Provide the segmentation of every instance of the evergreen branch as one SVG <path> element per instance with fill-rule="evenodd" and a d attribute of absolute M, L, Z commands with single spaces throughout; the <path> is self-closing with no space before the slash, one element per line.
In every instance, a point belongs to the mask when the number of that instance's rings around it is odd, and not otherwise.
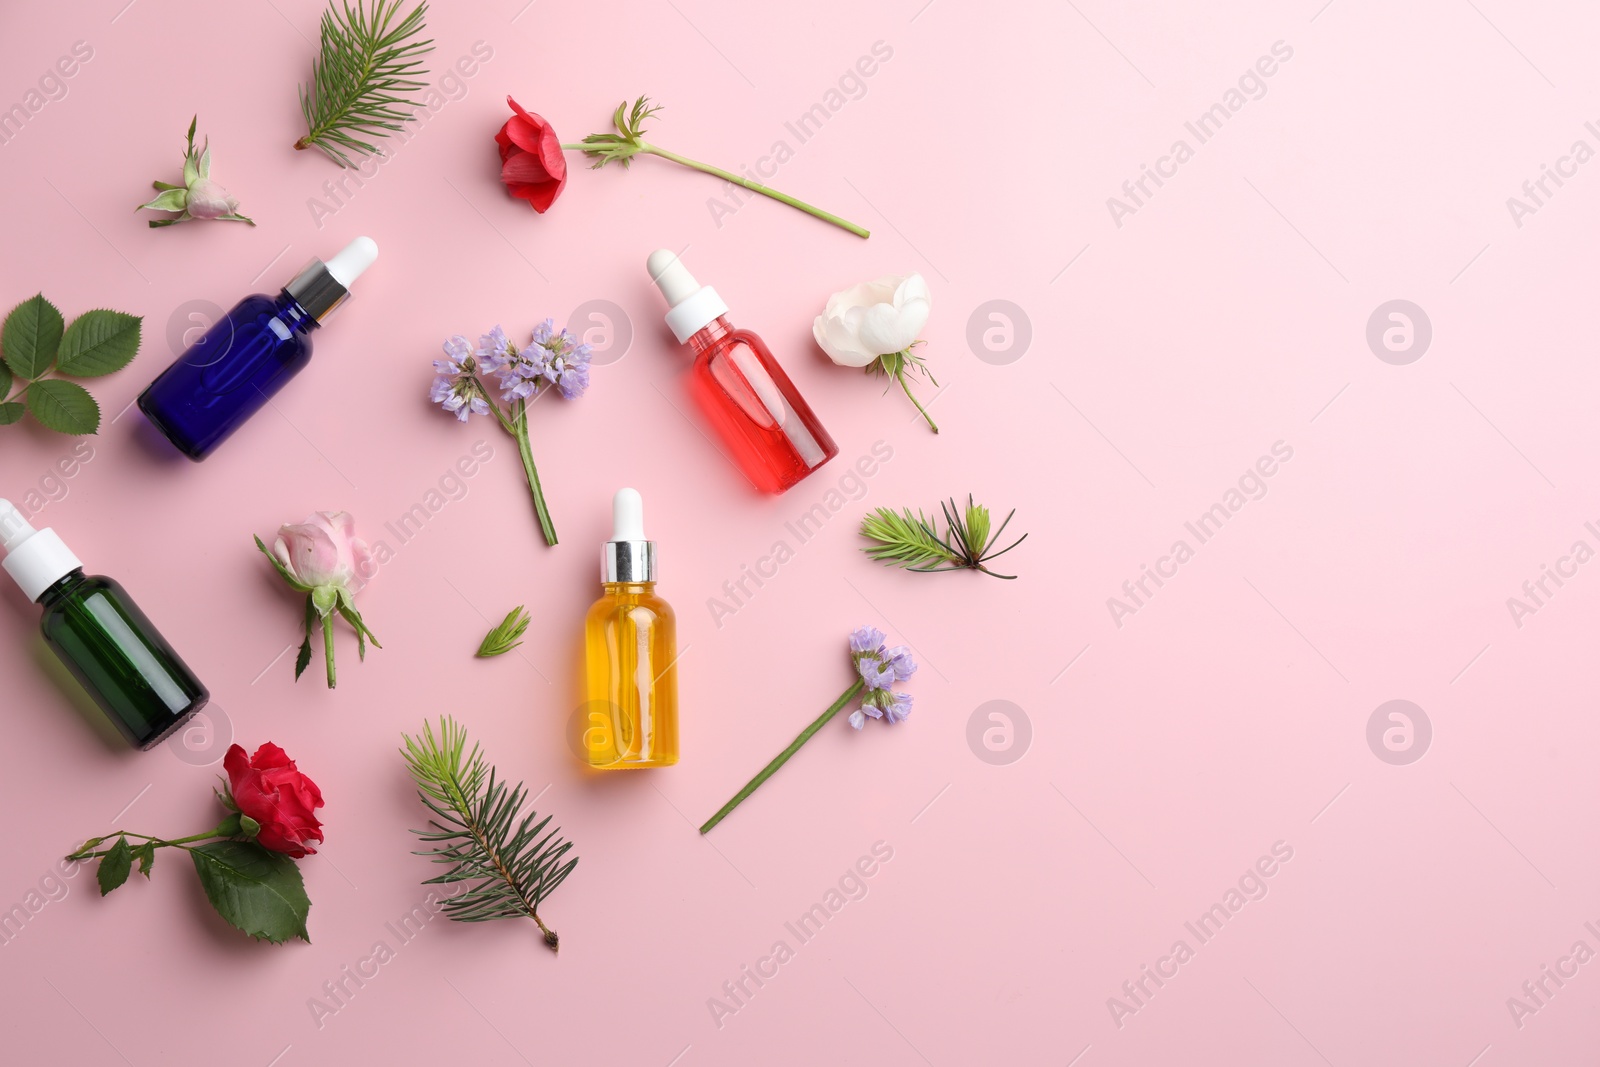
<path fill-rule="evenodd" d="M 368 138 L 380 138 L 399 130 L 421 104 L 416 92 L 427 87 L 419 78 L 428 73 L 419 57 L 432 50 L 432 40 L 412 40 L 425 29 L 426 2 L 401 16 L 402 0 L 372 0 L 369 11 L 368 0 L 338 0 L 340 9 L 331 1 L 321 21 L 321 54 L 313 65 L 312 83 L 300 87 L 300 101 L 308 132 L 294 144 L 297 151 L 315 146 L 344 168 L 355 166 L 348 153 L 371 154 L 380 151 Z"/>
<path fill-rule="evenodd" d="M 861 535 L 876 543 L 864 549 L 870 559 L 913 570 L 933 570 L 944 564 L 955 564 L 959 558 L 938 536 L 934 528 L 920 512 L 915 515 L 908 508 L 899 513 L 887 508 L 880 507 L 866 516 L 861 524 Z"/>
<path fill-rule="evenodd" d="M 862 520 L 860 534 L 873 543 L 863 549 L 870 558 L 888 565 L 921 572 L 961 569 L 972 569 L 1009 581 L 1017 576 L 1000 574 L 989 569 L 988 563 L 1020 545 L 1028 535 L 1023 535 L 1002 549 L 995 548 L 1015 512 L 1014 508 L 991 533 L 991 516 L 987 507 L 975 504 L 971 494 L 964 510 L 953 499 L 939 504 L 947 527 L 945 537 L 938 535 L 937 519 L 929 521 L 919 510 L 915 515 L 908 509 L 898 512 L 880 506 Z"/>
<path fill-rule="evenodd" d="M 441 718 L 438 737 L 427 722 L 419 739 L 405 734 L 403 753 L 423 803 L 435 817 L 429 820 L 429 829 L 412 831 L 423 841 L 436 846 L 414 853 L 451 866 L 447 872 L 423 883 L 472 882 L 467 891 L 443 902 L 443 912 L 456 921 L 472 922 L 521 917 L 531 918 L 543 932 L 545 943 L 557 951 L 559 936 L 539 918 L 538 907 L 576 867 L 578 858 L 565 859 L 573 844 L 559 837 L 559 828 L 546 831 L 552 816 L 539 817 L 535 810 L 522 811 L 529 793 L 523 783 L 509 788 L 474 744 L 468 753 L 465 729 L 448 716 Z"/>
<path fill-rule="evenodd" d="M 520 605 L 510 611 L 502 622 L 492 629 L 484 638 L 475 655 L 484 658 L 501 655 L 518 647 L 531 621 L 524 607 Z"/>

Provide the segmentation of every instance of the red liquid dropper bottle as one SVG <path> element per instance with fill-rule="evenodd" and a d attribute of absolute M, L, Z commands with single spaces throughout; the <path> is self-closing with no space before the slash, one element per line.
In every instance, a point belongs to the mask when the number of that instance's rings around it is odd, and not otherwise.
<path fill-rule="evenodd" d="M 710 286 L 701 287 L 670 250 L 658 250 L 650 255 L 646 267 L 671 307 L 665 320 L 679 341 L 688 343 L 694 355 L 689 388 L 705 418 L 717 432 L 728 452 L 752 483 L 767 493 L 783 493 L 837 454 L 837 446 L 759 336 L 747 330 L 734 328 L 726 318 L 727 306 Z"/>

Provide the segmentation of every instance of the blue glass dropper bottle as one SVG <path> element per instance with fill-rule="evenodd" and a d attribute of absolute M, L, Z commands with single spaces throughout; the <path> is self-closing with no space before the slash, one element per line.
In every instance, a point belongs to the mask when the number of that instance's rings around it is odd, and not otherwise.
<path fill-rule="evenodd" d="M 369 237 L 359 237 L 326 263 L 314 258 L 276 297 L 260 294 L 248 295 L 193 344 L 138 397 L 138 405 L 152 423 L 190 459 L 203 460 L 306 366 L 312 354 L 311 333 L 348 299 L 351 285 L 377 258 L 378 247 Z"/>

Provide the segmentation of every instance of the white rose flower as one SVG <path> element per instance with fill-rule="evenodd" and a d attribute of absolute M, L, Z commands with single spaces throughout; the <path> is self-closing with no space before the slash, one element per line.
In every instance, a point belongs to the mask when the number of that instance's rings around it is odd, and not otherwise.
<path fill-rule="evenodd" d="M 833 294 L 828 300 L 823 312 L 814 320 L 813 333 L 818 344 L 833 362 L 842 366 L 865 367 L 882 355 L 905 351 L 914 343 L 928 320 L 931 308 L 931 294 L 921 274 L 913 273 L 905 276 L 888 275 Z"/>
<path fill-rule="evenodd" d="M 905 276 L 889 275 L 833 294 L 813 324 L 814 339 L 831 360 L 840 366 L 864 368 L 870 373 L 882 373 L 900 385 L 936 434 L 939 429 L 913 395 L 905 378 L 908 371 L 921 372 L 937 385 L 921 359 L 912 353 L 915 346 L 922 343 L 917 337 L 928 321 L 931 309 L 931 293 L 921 274 L 913 273 Z"/>

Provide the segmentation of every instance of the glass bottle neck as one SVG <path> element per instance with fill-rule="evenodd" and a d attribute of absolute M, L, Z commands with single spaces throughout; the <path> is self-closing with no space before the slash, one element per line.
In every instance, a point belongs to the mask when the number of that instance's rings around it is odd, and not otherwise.
<path fill-rule="evenodd" d="M 656 582 L 603 582 L 604 594 L 611 596 L 645 595 L 653 592 Z"/>
<path fill-rule="evenodd" d="M 319 321 L 306 310 L 286 289 L 280 292 L 274 303 L 277 310 L 276 318 L 281 321 L 294 332 L 308 334 L 320 325 Z"/>
<path fill-rule="evenodd" d="M 50 586 L 37 598 L 36 603 L 43 607 L 48 607 L 54 602 L 64 597 L 70 589 L 85 578 L 84 570 L 80 567 L 66 574 Z"/>
<path fill-rule="evenodd" d="M 710 349 L 734 331 L 725 314 L 713 320 L 690 337 L 688 341 L 692 351 L 698 355 Z"/>

